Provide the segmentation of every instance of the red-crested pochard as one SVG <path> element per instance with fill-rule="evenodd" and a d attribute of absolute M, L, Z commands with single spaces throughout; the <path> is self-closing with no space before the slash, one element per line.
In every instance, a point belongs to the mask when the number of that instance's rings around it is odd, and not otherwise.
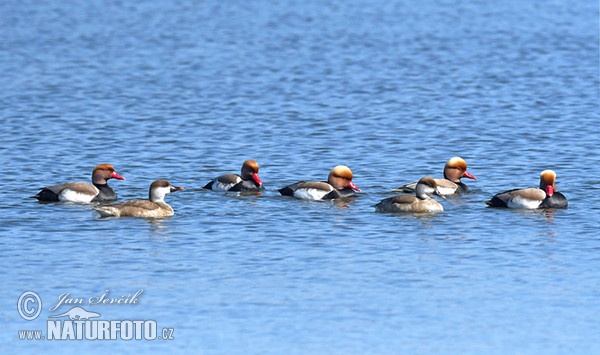
<path fill-rule="evenodd" d="M 553 170 L 546 170 L 540 173 L 540 184 L 538 188 L 513 189 L 499 193 L 492 197 L 493 198 L 485 203 L 491 207 L 500 207 L 522 209 L 564 208 L 567 208 L 568 204 L 566 197 L 562 193 L 558 192 L 555 184 L 556 174 Z"/>
<path fill-rule="evenodd" d="M 125 178 L 118 174 L 110 164 L 100 164 L 93 169 L 92 178 L 92 184 L 81 182 L 71 182 L 63 184 L 41 188 L 37 195 L 30 197 L 46 202 L 51 202 L 66 201 L 80 203 L 85 203 L 109 201 L 117 199 L 117 195 L 106 181 L 112 178 L 119 180 L 125 180 Z"/>
<path fill-rule="evenodd" d="M 258 163 L 253 160 L 245 160 L 241 169 L 241 175 L 231 174 L 222 175 L 212 180 L 202 188 L 220 191 L 231 191 L 235 192 L 242 191 L 258 191 L 262 189 L 263 185 L 258 175 L 259 167 Z"/>
<path fill-rule="evenodd" d="M 168 180 L 156 180 L 150 185 L 149 192 L 149 200 L 134 200 L 117 204 L 107 205 L 96 207 L 95 210 L 103 217 L 131 217 L 154 218 L 168 217 L 174 215 L 174 209 L 164 201 L 165 196 L 172 192 L 183 190 L 183 187 L 179 187 L 173 186 Z"/>
<path fill-rule="evenodd" d="M 321 181 L 301 181 L 278 190 L 282 196 L 292 196 L 299 199 L 312 200 L 326 200 L 338 198 L 342 198 L 355 196 L 355 191 L 361 191 L 352 181 L 353 176 L 352 171 L 346 166 L 340 165 L 333 168 L 329 174 L 327 182 Z"/>
<path fill-rule="evenodd" d="M 458 157 L 454 157 L 449 159 L 444 168 L 444 178 L 435 179 L 439 190 L 442 195 L 462 194 L 468 192 L 469 190 L 468 186 L 461 181 L 463 177 L 477 180 L 475 176 L 471 175 L 467 170 L 467 165 L 464 159 Z M 414 192 L 417 182 L 413 182 L 402 186 L 397 189 L 403 192 Z"/>
<path fill-rule="evenodd" d="M 415 190 L 415 196 L 404 195 L 400 195 L 384 199 L 375 205 L 376 211 L 381 212 L 396 212 L 419 213 L 428 213 L 443 212 L 443 206 L 438 202 L 430 197 L 429 195 L 434 194 L 440 196 L 441 198 L 445 198 L 437 185 L 436 180 L 430 177 L 423 177 L 417 182 Z"/>

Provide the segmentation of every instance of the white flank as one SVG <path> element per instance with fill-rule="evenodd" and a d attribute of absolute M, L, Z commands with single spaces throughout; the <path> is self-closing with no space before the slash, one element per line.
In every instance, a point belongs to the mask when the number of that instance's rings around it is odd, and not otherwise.
<path fill-rule="evenodd" d="M 227 191 L 233 186 L 235 185 L 231 184 L 224 184 L 219 182 L 215 182 L 217 183 L 213 184 L 213 190 L 218 191 Z"/>
<path fill-rule="evenodd" d="M 455 193 L 456 192 L 456 188 L 452 187 L 452 188 L 447 187 L 443 187 L 438 185 L 438 189 L 441 194 L 444 195 L 451 195 Z"/>
<path fill-rule="evenodd" d="M 236 184 L 242 181 L 241 177 L 240 179 L 239 177 L 235 183 L 224 183 L 217 181 L 213 184 L 213 190 L 218 191 L 227 191 Z"/>
<path fill-rule="evenodd" d="M 294 192 L 294 197 L 305 200 L 320 200 L 326 195 L 332 191 L 326 191 L 312 188 L 306 189 L 302 188 L 304 189 L 299 189 Z"/>
<path fill-rule="evenodd" d="M 543 201 L 527 199 L 520 196 L 516 196 L 508 201 L 506 205 L 510 208 L 521 209 L 537 209 L 541 203 Z"/>
<path fill-rule="evenodd" d="M 75 191 L 70 189 L 65 189 L 60 192 L 59 196 L 59 200 L 62 201 L 67 201 L 77 203 L 90 203 L 92 200 L 96 195 L 91 195 L 78 192 Z"/>

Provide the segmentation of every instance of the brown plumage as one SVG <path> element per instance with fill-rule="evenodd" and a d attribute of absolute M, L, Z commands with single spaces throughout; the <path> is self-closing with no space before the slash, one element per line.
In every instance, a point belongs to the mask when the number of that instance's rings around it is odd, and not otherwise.
<path fill-rule="evenodd" d="M 429 194 L 434 194 L 444 198 L 444 196 L 439 192 L 436 181 L 430 177 L 423 177 L 417 183 L 415 191 L 415 196 L 405 195 L 400 195 L 384 199 L 375 205 L 376 211 L 381 212 L 425 213 L 442 212 L 443 210 L 443 206 L 433 199 L 429 197 Z"/>
<path fill-rule="evenodd" d="M 171 206 L 167 204 L 164 200 L 165 195 L 172 192 L 183 190 L 183 187 L 176 187 L 166 180 L 156 180 L 151 185 L 149 191 L 149 200 L 135 200 L 117 204 L 103 206 L 95 208 L 102 217 L 132 217 L 155 218 L 166 217 L 174 215 L 174 211 Z"/>

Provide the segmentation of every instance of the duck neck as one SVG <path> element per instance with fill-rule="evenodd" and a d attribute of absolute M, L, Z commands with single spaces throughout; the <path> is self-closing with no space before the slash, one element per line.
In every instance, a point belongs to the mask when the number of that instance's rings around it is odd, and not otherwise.
<path fill-rule="evenodd" d="M 152 202 L 156 203 L 160 202 L 164 202 L 164 200 L 165 194 L 158 190 L 150 190 L 149 193 L 149 200 Z"/>
<path fill-rule="evenodd" d="M 415 192 L 416 193 L 416 197 L 420 199 L 421 200 L 426 200 L 431 198 L 428 194 L 425 187 L 422 185 L 417 185 Z"/>

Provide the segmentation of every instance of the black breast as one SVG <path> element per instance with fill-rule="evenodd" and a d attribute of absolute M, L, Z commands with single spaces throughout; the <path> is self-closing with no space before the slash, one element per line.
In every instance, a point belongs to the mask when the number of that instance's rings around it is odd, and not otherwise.
<path fill-rule="evenodd" d="M 328 199 L 343 198 L 352 197 L 356 195 L 355 191 L 353 189 L 346 187 L 346 188 L 339 190 L 335 189 L 322 198 L 324 199 Z"/>
<path fill-rule="evenodd" d="M 98 188 L 99 192 L 92 200 L 92 202 L 97 202 L 112 201 L 117 199 L 117 195 L 116 194 L 111 187 L 108 186 L 108 184 L 93 184 Z"/>
<path fill-rule="evenodd" d="M 550 197 L 546 197 L 540 206 L 540 208 L 567 208 L 568 204 L 566 197 L 561 193 L 559 192 L 554 192 L 554 194 Z"/>
<path fill-rule="evenodd" d="M 251 180 L 243 180 L 229 189 L 229 191 L 237 192 L 240 191 L 260 191 L 262 188 L 262 186 L 257 184 L 255 181 Z"/>
<path fill-rule="evenodd" d="M 469 189 L 467 185 L 462 182 L 458 182 L 457 184 L 456 182 L 457 188 L 458 186 L 456 193 L 459 194 L 465 194 L 469 192 Z"/>

